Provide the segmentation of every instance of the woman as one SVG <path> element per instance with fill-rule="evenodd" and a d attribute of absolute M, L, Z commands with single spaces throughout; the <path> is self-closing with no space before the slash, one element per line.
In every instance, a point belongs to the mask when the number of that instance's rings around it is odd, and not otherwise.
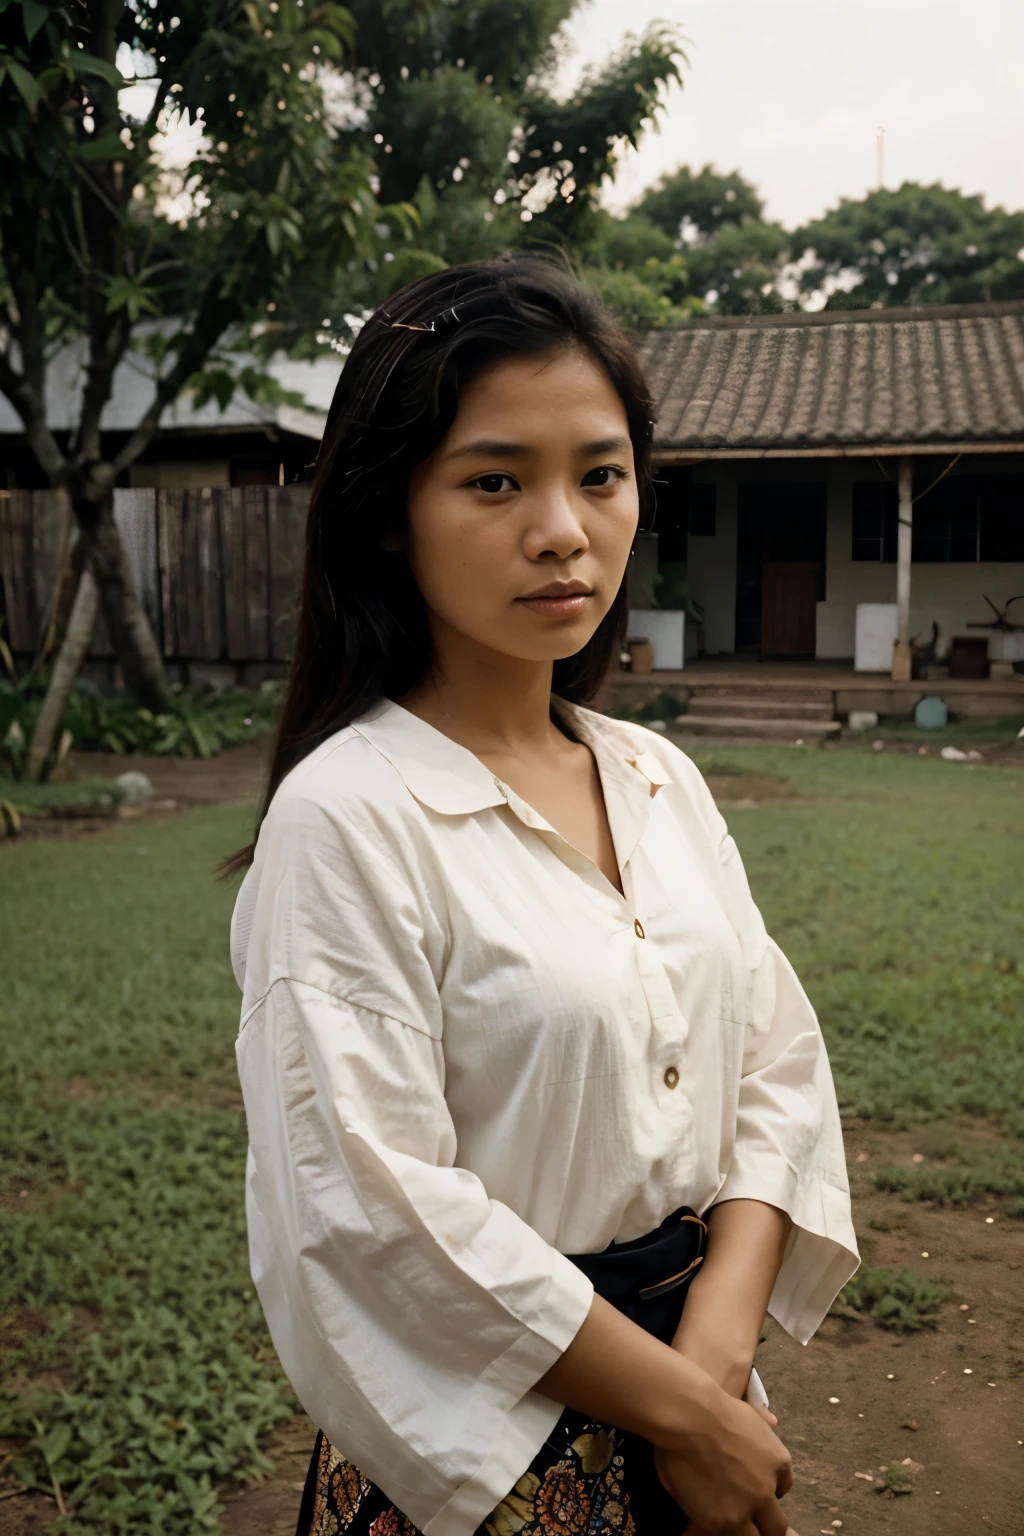
<path fill-rule="evenodd" d="M 550 264 L 513 260 L 449 270 L 410 284 L 365 323 L 338 382 L 313 487 L 295 659 L 261 827 L 233 917 L 232 953 L 244 999 L 237 1053 L 250 1133 L 247 1203 L 253 1276 L 282 1365 L 320 1431 L 299 1519 L 299 1536 L 507 1536 L 555 1531 L 670 1536 L 683 1530 L 782 1536 L 790 1463 L 770 1415 L 743 1402 L 766 1309 L 805 1342 L 857 1264 L 836 1099 L 816 1018 L 788 963 L 765 934 L 733 842 L 696 768 L 658 735 L 586 710 L 623 638 L 626 569 L 640 518 L 650 516 L 651 406 L 628 343 L 590 294 Z"/>

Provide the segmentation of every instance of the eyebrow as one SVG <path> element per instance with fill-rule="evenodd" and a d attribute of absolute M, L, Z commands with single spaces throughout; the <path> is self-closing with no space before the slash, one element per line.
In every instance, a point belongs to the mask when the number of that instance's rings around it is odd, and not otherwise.
<path fill-rule="evenodd" d="M 479 438 L 453 449 L 445 457 L 450 458 L 475 456 L 501 458 L 525 458 L 535 451 L 527 445 L 497 439 Z M 579 445 L 579 452 L 587 457 L 614 451 L 628 451 L 631 447 L 631 439 L 622 435 L 614 435 Z"/>

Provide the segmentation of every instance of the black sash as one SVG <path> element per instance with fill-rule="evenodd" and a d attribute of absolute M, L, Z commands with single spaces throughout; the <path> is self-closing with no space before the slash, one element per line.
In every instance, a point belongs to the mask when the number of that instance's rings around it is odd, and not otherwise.
<path fill-rule="evenodd" d="M 706 1224 L 690 1209 L 682 1206 L 670 1215 L 653 1232 L 623 1244 L 613 1243 L 597 1254 L 567 1255 L 591 1280 L 598 1293 L 637 1324 L 666 1343 L 670 1343 L 680 1321 L 688 1285 L 702 1263 L 706 1239 Z"/>

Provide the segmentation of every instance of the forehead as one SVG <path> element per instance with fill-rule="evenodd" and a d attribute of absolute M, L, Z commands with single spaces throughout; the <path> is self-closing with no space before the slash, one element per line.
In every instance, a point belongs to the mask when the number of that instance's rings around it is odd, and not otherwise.
<path fill-rule="evenodd" d="M 501 359 L 491 364 L 475 376 L 460 395 L 458 411 L 447 438 L 449 445 L 485 426 L 494 429 L 496 416 L 500 418 L 503 436 L 510 435 L 509 428 L 514 421 L 520 432 L 545 432 L 556 426 L 563 437 L 569 436 L 573 422 L 586 423 L 586 435 L 593 438 L 598 421 L 620 432 L 628 427 L 624 406 L 604 367 L 585 349 L 573 346 L 543 355 Z"/>

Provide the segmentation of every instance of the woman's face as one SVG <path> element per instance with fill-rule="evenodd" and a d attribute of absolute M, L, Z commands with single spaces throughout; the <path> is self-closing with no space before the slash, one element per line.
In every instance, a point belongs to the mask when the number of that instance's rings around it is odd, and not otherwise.
<path fill-rule="evenodd" d="M 454 423 L 434 454 L 414 471 L 408 491 L 406 531 L 399 541 L 428 608 L 436 642 L 469 641 L 476 647 L 523 660 L 551 661 L 574 654 L 589 641 L 619 591 L 638 521 L 638 495 L 626 411 L 603 368 L 581 349 L 570 348 L 545 356 L 501 361 L 479 374 L 462 394 Z"/>

